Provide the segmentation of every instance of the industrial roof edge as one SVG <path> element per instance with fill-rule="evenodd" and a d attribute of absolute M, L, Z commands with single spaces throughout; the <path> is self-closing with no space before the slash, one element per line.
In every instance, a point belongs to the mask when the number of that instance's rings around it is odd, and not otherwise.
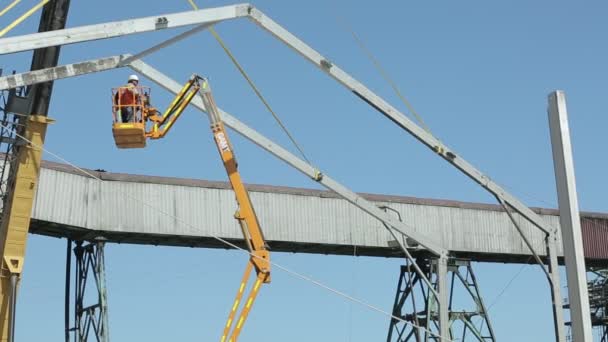
<path fill-rule="evenodd" d="M 67 164 L 43 160 L 42 167 L 48 169 L 82 176 L 89 177 L 94 176 L 106 181 L 115 181 L 183 186 L 217 189 L 231 189 L 229 182 L 195 179 L 131 174 L 102 171 L 80 168 L 91 175 L 86 174 L 72 166 Z M 357 193 L 370 201 L 400 203 L 418 205 L 437 206 L 470 209 L 497 211 L 503 211 L 502 207 L 497 204 L 478 203 L 441 199 L 430 199 L 406 196 L 373 194 L 367 193 Z M 331 191 L 283 186 L 252 184 L 246 184 L 249 191 L 259 192 L 330 198 L 342 198 L 337 194 Z M 588 212 L 581 211 L 581 216 L 588 219 L 608 219 L 608 213 Z M 559 216 L 559 211 L 555 209 L 532 207 L 531 209 L 539 214 Z"/>

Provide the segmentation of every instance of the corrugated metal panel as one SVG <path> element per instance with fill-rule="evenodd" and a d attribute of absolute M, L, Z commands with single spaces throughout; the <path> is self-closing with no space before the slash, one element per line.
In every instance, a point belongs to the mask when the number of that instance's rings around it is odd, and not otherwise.
<path fill-rule="evenodd" d="M 581 221 L 581 226 L 583 237 L 584 251 L 585 257 L 593 259 L 608 259 L 608 224 L 607 220 L 583 218 Z"/>
<path fill-rule="evenodd" d="M 36 194 L 33 211 L 33 217 L 38 219 L 81 227 L 89 227 L 86 216 L 88 204 L 87 191 L 89 180 L 88 178 L 52 170 L 42 169 L 38 190 Z"/>
<path fill-rule="evenodd" d="M 199 237 L 218 236 L 224 238 L 241 239 L 240 229 L 233 217 L 236 206 L 233 191 L 216 185 L 207 187 L 127 181 L 101 181 L 64 171 L 44 168 L 41 174 L 40 187 L 36 198 L 33 217 L 38 220 L 101 231 L 141 234 L 173 235 Z M 271 192 L 269 187 L 257 187 L 258 191 L 252 191 L 251 196 L 266 238 L 271 241 L 351 246 L 386 247 L 392 238 L 381 223 L 344 200 L 306 190 Z M 418 232 L 425 234 L 452 251 L 483 254 L 529 255 L 530 253 L 506 213 L 485 205 L 437 205 L 430 201 L 399 201 L 394 198 L 375 196 L 391 200 L 379 202 L 400 212 L 404 222 Z M 605 225 L 608 219 L 598 218 L 604 225 L 602 229 L 591 221 L 583 221 L 586 251 L 589 257 L 608 258 L 608 234 Z M 524 219 L 515 214 L 517 220 L 539 254 L 544 255 L 544 235 Z M 550 225 L 559 226 L 558 216 L 542 215 Z"/>

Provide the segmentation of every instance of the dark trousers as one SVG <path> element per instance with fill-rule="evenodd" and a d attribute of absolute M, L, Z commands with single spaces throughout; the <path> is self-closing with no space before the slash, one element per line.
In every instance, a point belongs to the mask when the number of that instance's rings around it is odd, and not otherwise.
<path fill-rule="evenodd" d="M 131 122 L 133 121 L 134 109 L 133 107 L 122 107 L 121 110 L 121 119 L 122 123 L 126 123 Z"/>

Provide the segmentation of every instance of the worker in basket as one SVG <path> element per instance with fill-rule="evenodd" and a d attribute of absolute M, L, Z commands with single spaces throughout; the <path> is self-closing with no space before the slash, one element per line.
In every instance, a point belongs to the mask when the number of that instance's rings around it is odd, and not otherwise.
<path fill-rule="evenodd" d="M 137 75 L 130 75 L 128 79 L 127 85 L 120 87 L 116 93 L 114 98 L 114 102 L 116 109 L 116 121 L 124 123 L 133 122 L 136 115 L 141 115 L 142 105 L 145 96 L 142 95 L 140 87 L 138 87 L 139 79 Z"/>

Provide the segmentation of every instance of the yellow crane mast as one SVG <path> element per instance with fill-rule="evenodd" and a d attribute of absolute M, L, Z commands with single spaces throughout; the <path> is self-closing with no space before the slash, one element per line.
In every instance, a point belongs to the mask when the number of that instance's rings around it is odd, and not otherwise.
<path fill-rule="evenodd" d="M 113 132 L 116 144 L 120 148 L 130 148 L 145 147 L 146 139 L 158 139 L 163 138 L 196 94 L 199 94 L 209 115 L 210 125 L 214 140 L 235 195 L 238 206 L 235 216 L 241 228 L 250 257 L 221 337 L 221 342 L 236 342 L 257 296 L 261 285 L 270 282 L 270 254 L 247 190 L 243 183 L 239 173 L 235 154 L 211 91 L 209 83 L 206 79 L 194 74 L 176 96 L 164 113 L 160 115 L 156 109 L 149 106 L 150 91 L 146 88 L 141 87 L 135 91 L 139 96 L 125 105 L 120 100 L 123 89 L 119 87 L 113 91 L 114 104 L 113 109 L 115 121 L 113 125 Z M 256 278 L 244 304 L 241 303 L 253 268 L 256 273 Z M 128 109 L 134 114 L 132 122 L 120 122 L 121 111 Z M 238 309 L 242 306 L 241 310 L 237 317 Z"/>
<path fill-rule="evenodd" d="M 0 252 L 2 259 L 0 263 L 0 342 L 12 341 L 15 322 L 16 294 L 24 263 L 25 251 L 35 193 L 38 184 L 42 152 L 47 126 L 54 121 L 43 115 L 30 115 L 25 117 L 24 129 L 18 132 L 27 141 L 17 149 L 14 155 L 15 161 L 10 165 L 15 169 L 13 179 L 9 179 L 8 190 L 9 194 L 5 199 L 2 221 L 0 228 Z"/>

